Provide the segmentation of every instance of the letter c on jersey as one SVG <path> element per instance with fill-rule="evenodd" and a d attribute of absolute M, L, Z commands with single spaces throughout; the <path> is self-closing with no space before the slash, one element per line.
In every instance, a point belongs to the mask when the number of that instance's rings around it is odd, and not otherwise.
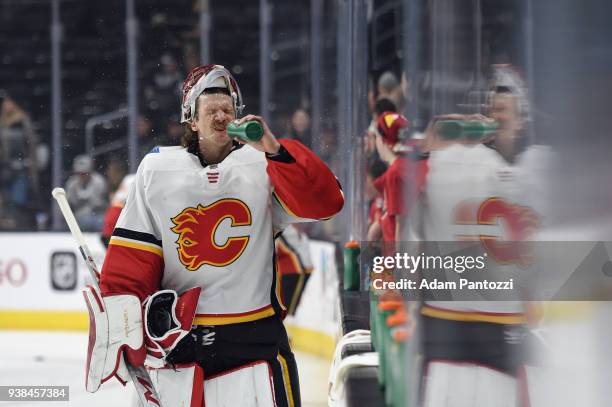
<path fill-rule="evenodd" d="M 237 199 L 223 199 L 207 206 L 188 207 L 171 220 L 176 225 L 171 230 L 179 235 L 177 242 L 177 249 L 180 261 L 187 269 L 193 271 L 198 269 L 205 264 L 220 267 L 226 266 L 238 259 L 245 249 L 249 240 L 249 236 L 243 236 L 229 237 L 223 245 L 218 245 L 215 241 L 215 235 L 219 226 L 223 220 L 227 218 L 231 219 L 231 227 L 246 226 L 251 225 L 251 212 L 245 203 Z"/>
<path fill-rule="evenodd" d="M 480 235 L 480 239 L 488 252 L 492 254 L 499 263 L 503 264 L 514 263 L 523 268 L 527 267 L 532 260 L 532 255 L 529 244 L 524 242 L 537 230 L 540 224 L 539 216 L 532 208 L 509 203 L 500 198 L 489 198 L 480 205 L 477 215 L 477 223 L 483 225 L 494 225 L 498 223 L 498 220 L 503 220 L 507 237 L 507 241 L 503 241 L 500 237 Z"/>
<path fill-rule="evenodd" d="M 487 252 L 491 254 L 498 263 L 503 264 L 513 263 L 521 267 L 527 267 L 533 258 L 528 239 L 540 227 L 540 217 L 532 208 L 510 203 L 500 198 L 494 197 L 487 199 L 481 203 L 474 201 L 465 201 L 458 206 L 455 212 L 455 223 L 462 225 L 488 225 L 494 227 L 489 234 L 467 235 L 458 235 L 459 240 L 480 240 Z M 503 234 L 499 229 L 500 225 L 503 229 Z"/>

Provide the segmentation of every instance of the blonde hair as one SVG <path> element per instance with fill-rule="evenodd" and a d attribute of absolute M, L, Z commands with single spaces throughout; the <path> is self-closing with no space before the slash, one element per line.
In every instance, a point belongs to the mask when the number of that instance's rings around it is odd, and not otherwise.
<path fill-rule="evenodd" d="M 0 117 L 0 123 L 6 126 L 10 126 L 21 121 L 27 120 L 28 116 L 23 109 L 20 108 L 14 100 L 9 97 L 5 97 L 2 107 Z M 6 102 L 12 103 L 13 107 L 12 111 L 7 111 L 6 106 Z"/>

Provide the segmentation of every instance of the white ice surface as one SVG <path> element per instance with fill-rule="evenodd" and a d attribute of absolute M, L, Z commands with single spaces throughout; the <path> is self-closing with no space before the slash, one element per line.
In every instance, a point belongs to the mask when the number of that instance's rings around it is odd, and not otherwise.
<path fill-rule="evenodd" d="M 132 389 L 130 384 L 124 388 L 115 380 L 105 383 L 97 393 L 92 394 L 85 391 L 84 384 L 85 359 L 87 344 L 87 335 L 82 333 L 32 332 L 0 331 L 0 385 L 41 385 L 70 386 L 70 402 L 0 402 L 0 406 L 29 407 L 60 406 L 97 407 L 106 406 L 119 407 L 131 407 Z M 326 390 L 329 365 L 325 360 L 297 352 L 296 355 L 300 377 L 302 399 L 304 407 L 322 407 L 326 405 Z"/>

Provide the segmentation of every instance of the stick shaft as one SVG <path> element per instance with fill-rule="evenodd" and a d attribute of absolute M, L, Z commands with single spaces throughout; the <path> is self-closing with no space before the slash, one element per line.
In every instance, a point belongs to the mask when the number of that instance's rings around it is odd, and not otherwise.
<path fill-rule="evenodd" d="M 79 246 L 85 246 L 86 244 L 85 240 L 68 202 L 65 190 L 62 188 L 55 188 L 52 193 L 52 195 L 56 200 L 70 230 L 73 236 L 77 242 Z"/>
<path fill-rule="evenodd" d="M 82 233 L 68 202 L 65 191 L 61 188 L 55 188 L 52 193 L 53 196 L 56 200 L 73 236 L 77 242 L 81 254 L 86 264 L 91 276 L 98 294 L 100 294 L 100 288 L 99 284 L 100 278 L 100 274 Z M 129 364 L 126 356 L 125 360 L 128 371 L 131 377 L 142 407 L 155 405 L 161 407 L 160 397 L 153 385 L 149 374 L 144 366 L 136 367 Z"/>
<path fill-rule="evenodd" d="M 55 188 L 52 193 L 57 202 L 69 228 L 79 247 L 79 250 L 87 266 L 96 289 L 100 292 L 99 282 L 100 278 L 100 274 L 82 233 L 67 199 L 65 191 L 61 188 Z"/>

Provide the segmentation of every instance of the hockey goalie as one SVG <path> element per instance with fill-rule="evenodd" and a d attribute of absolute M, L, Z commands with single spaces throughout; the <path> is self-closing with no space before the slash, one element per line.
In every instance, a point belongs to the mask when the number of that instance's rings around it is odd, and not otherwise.
<path fill-rule="evenodd" d="M 91 320 L 87 368 L 87 389 L 92 392 L 112 377 L 126 382 L 125 362 L 135 366 L 147 365 L 162 406 L 300 406 L 300 394 L 296 364 L 282 320 L 286 309 L 280 297 L 280 287 L 274 259 L 274 239 L 290 223 L 330 218 L 340 211 L 344 202 L 342 192 L 335 176 L 317 156 L 296 140 L 277 140 L 261 117 L 248 115 L 238 119 L 238 124 L 254 120 L 261 124 L 264 136 L 258 141 L 243 141 L 230 138 L 226 129 L 229 123 L 239 118 L 244 107 L 240 90 L 232 75 L 221 65 L 207 65 L 193 68 L 184 82 L 181 110 L 185 131 L 181 146 L 157 148 L 145 156 L 138 169 L 124 207 L 111 236 L 100 280 L 101 296 L 86 291 Z"/>

